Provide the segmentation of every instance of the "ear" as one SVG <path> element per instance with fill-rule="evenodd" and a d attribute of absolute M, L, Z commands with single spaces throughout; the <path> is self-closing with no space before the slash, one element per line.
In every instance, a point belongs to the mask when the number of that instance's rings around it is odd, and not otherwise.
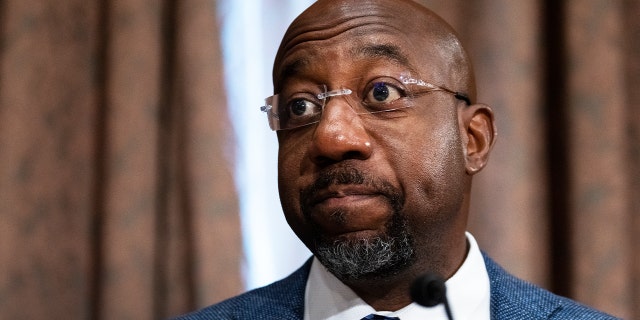
<path fill-rule="evenodd" d="M 469 106 L 462 106 L 459 110 L 459 118 L 462 140 L 464 144 L 466 172 L 471 176 L 483 169 L 488 160 L 488 157 L 497 137 L 497 131 L 495 125 L 493 111 L 489 106 L 482 104 L 476 104 Z"/>

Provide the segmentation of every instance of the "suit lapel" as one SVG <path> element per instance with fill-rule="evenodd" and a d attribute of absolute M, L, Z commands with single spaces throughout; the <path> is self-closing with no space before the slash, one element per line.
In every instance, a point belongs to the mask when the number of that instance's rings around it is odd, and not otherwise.
<path fill-rule="evenodd" d="M 483 253 L 490 280 L 491 294 L 491 319 L 547 319 L 556 311 L 561 307 L 559 300 L 552 294 L 524 281 L 517 278 L 508 273 L 486 255 Z"/>
<path fill-rule="evenodd" d="M 241 311 L 240 319 L 251 319 L 256 317 L 255 310 L 261 310 L 260 319 L 298 320 L 304 318 L 304 301 L 306 285 L 307 280 L 310 270 L 312 259 L 311 257 L 303 266 L 289 276 L 268 286 L 263 288 L 250 297 L 251 301 L 246 302 L 253 307 Z"/>

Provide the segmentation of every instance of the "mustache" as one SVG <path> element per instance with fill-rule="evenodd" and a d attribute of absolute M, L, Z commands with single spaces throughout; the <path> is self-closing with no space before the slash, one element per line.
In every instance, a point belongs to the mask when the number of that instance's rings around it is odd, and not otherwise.
<path fill-rule="evenodd" d="M 404 197 L 402 192 L 397 188 L 387 181 L 373 177 L 373 176 L 353 167 L 336 167 L 330 169 L 324 170 L 320 172 L 312 184 L 302 189 L 300 193 L 300 202 L 303 213 L 307 213 L 314 204 L 315 195 L 321 191 L 328 188 L 333 185 L 364 185 L 380 193 L 388 198 L 394 210 L 400 211 L 404 203 Z"/>

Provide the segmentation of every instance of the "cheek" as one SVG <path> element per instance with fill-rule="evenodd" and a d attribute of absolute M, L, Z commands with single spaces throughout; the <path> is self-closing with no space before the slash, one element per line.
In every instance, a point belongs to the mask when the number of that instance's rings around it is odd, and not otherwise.
<path fill-rule="evenodd" d="M 455 182 L 460 181 L 459 175 L 464 172 L 464 166 L 462 144 L 457 126 L 452 125 L 447 127 L 442 128 L 431 135 L 428 139 L 433 147 L 429 150 L 425 150 L 424 158 L 430 159 L 427 163 L 427 168 L 433 177 L 443 183 L 448 182 Z"/>
<path fill-rule="evenodd" d="M 280 139 L 280 146 L 278 156 L 278 187 L 280 199 L 285 217 L 294 232 L 300 236 L 305 223 L 300 210 L 300 191 L 301 178 L 300 176 L 302 159 L 303 155 L 302 150 L 305 150 L 303 146 L 298 146 L 294 143 Z"/>
<path fill-rule="evenodd" d="M 279 136 L 278 140 L 279 144 L 278 157 L 278 179 L 280 192 L 290 192 L 291 188 L 295 188 L 296 183 L 300 176 L 302 159 L 304 155 L 304 150 L 306 150 L 306 146 L 303 139 L 296 139 Z"/>
<path fill-rule="evenodd" d="M 451 125 L 444 125 L 423 130 L 424 134 L 415 134 L 407 141 L 409 153 L 400 158 L 403 177 L 407 195 L 407 209 L 417 210 L 434 215 L 438 212 L 449 214 L 459 209 L 464 191 L 463 187 L 465 170 L 463 152 L 457 122 L 447 121 Z"/>
<path fill-rule="evenodd" d="M 289 211 L 297 209 L 298 192 L 295 191 L 298 189 L 297 184 L 299 173 L 299 161 L 296 161 L 296 154 L 284 153 L 281 150 L 278 161 L 278 187 L 279 193 L 285 214 L 289 215 Z"/>

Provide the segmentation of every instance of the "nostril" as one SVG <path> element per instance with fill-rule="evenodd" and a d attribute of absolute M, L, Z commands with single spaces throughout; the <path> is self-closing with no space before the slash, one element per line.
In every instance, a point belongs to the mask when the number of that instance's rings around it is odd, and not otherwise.
<path fill-rule="evenodd" d="M 317 156 L 313 158 L 313 162 L 319 167 L 325 167 L 330 165 L 339 161 L 340 160 L 335 160 L 329 157 L 323 156 Z"/>
<path fill-rule="evenodd" d="M 343 156 L 343 160 L 346 159 L 356 159 L 363 160 L 367 158 L 367 156 L 361 152 L 357 151 L 348 151 L 350 152 L 346 152 Z"/>
<path fill-rule="evenodd" d="M 341 161 L 348 160 L 363 160 L 368 159 L 366 155 L 360 152 L 354 151 L 344 152 L 340 157 L 336 157 L 321 155 L 316 156 L 313 160 L 315 164 L 321 167 L 333 164 Z"/>

